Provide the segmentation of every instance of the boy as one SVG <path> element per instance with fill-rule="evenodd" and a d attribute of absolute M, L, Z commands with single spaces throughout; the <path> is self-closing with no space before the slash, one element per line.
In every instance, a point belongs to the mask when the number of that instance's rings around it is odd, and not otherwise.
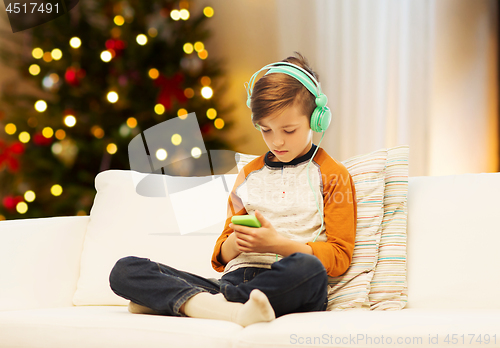
<path fill-rule="evenodd" d="M 325 96 L 321 94 L 317 76 L 308 66 L 306 59 L 296 51 L 297 57 L 289 57 L 278 64 L 256 83 L 252 93 L 252 79 L 247 91 L 249 98 L 247 104 L 252 109 L 252 121 L 260 131 L 270 151 L 247 164 L 239 173 L 228 201 L 228 215 L 223 232 L 216 242 L 212 258 L 213 269 L 223 273 L 220 280 L 208 279 L 177 270 L 144 258 L 128 257 L 118 260 L 110 275 L 110 286 L 115 293 L 131 300 L 129 310 L 134 313 L 147 313 L 217 319 L 232 321 L 244 326 L 259 322 L 269 321 L 288 313 L 327 310 L 328 276 L 342 275 L 350 265 L 354 247 L 357 215 L 354 183 L 346 168 L 313 143 L 311 125 L 315 131 L 325 131 L 330 121 Z M 255 228 L 231 224 L 232 215 L 244 215 L 253 213 L 263 226 Z M 282 65 L 286 67 L 290 73 L 279 73 Z"/>

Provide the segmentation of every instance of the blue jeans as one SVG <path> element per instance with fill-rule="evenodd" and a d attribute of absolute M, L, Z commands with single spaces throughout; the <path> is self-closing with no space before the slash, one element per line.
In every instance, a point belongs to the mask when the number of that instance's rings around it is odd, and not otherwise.
<path fill-rule="evenodd" d="M 208 292 L 213 294 L 222 293 L 228 301 L 243 303 L 247 302 L 250 292 L 255 289 L 259 289 L 268 297 L 277 317 L 290 313 L 316 311 L 325 311 L 327 306 L 327 289 L 328 277 L 324 267 L 317 257 L 302 253 L 295 253 L 272 264 L 270 269 L 246 267 L 227 273 L 219 280 L 211 278 L 206 278 L 186 272 L 143 258 L 132 256 L 124 257 L 117 261 L 112 270 L 109 277 L 110 286 L 115 294 L 136 303 L 150 308 L 163 315 L 178 316 L 184 316 L 179 311 L 180 307 L 190 298 L 200 292 Z"/>

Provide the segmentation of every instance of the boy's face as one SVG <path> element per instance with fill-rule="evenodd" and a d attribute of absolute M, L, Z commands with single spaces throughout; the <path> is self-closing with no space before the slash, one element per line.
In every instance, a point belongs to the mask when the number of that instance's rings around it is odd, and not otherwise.
<path fill-rule="evenodd" d="M 312 131 L 310 127 L 309 118 L 301 112 L 300 108 L 294 103 L 292 106 L 284 110 L 281 114 L 268 116 L 258 122 L 261 128 L 261 132 L 268 147 L 280 162 L 289 162 L 296 158 L 306 154 L 312 146 Z"/>

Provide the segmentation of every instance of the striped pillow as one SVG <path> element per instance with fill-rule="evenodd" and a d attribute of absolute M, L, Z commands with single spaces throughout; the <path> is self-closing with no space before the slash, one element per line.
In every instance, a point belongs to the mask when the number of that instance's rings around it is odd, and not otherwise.
<path fill-rule="evenodd" d="M 328 310 L 337 310 L 357 308 L 368 308 L 368 294 L 370 290 L 370 282 L 373 276 L 375 267 L 377 263 L 377 252 L 382 230 L 381 226 L 384 212 L 383 204 L 384 190 L 385 168 L 387 156 L 387 149 L 382 149 L 366 155 L 357 156 L 343 162 L 353 178 L 355 184 L 357 207 L 357 227 L 355 245 L 352 262 L 349 268 L 343 275 L 336 277 L 329 277 Z M 236 159 L 238 170 L 258 156 L 236 153 Z"/>
<path fill-rule="evenodd" d="M 378 253 L 378 260 L 371 283 L 371 287 L 368 298 L 371 310 L 398 310 L 404 308 L 407 302 L 406 258 L 407 200 L 409 168 L 409 145 L 403 145 L 388 149 L 385 183 L 384 204 L 384 216 L 382 224 L 382 233 Z"/>
<path fill-rule="evenodd" d="M 387 149 L 381 149 L 368 154 L 357 156 L 342 162 L 348 170 L 352 177 L 355 185 L 357 206 L 357 227 L 354 251 L 351 265 L 343 275 L 336 277 L 329 277 L 328 310 L 341 310 L 359 308 L 368 309 L 368 294 L 370 290 L 370 284 L 377 261 L 377 252 L 382 230 L 381 226 L 384 212 L 383 204 L 385 169 L 387 154 Z"/>

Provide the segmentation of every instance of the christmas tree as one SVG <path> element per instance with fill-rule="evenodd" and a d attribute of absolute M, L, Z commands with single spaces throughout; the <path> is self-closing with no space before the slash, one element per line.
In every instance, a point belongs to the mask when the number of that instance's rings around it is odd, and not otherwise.
<path fill-rule="evenodd" d="M 145 130 L 169 119 L 187 117 L 191 112 L 196 115 L 206 149 L 232 149 L 224 140 L 224 134 L 231 126 L 231 122 L 226 120 L 234 105 L 220 105 L 226 86 L 219 80 L 224 74 L 222 63 L 209 58 L 205 44 L 211 34 L 204 25 L 215 14 L 212 7 L 197 7 L 196 1 L 149 0 L 98 1 L 84 0 L 67 14 L 22 33 L 31 39 L 30 50 L 19 55 L 5 49 L 0 52 L 4 64 L 15 65 L 23 79 L 29 80 L 38 89 L 36 94 L 17 87 L 14 80 L 4 90 L 0 106 L 0 219 L 82 215 L 88 215 L 95 195 L 94 178 L 99 172 L 110 169 L 130 169 L 127 147 L 131 140 Z M 184 171 L 177 172 L 174 165 L 168 173 L 174 175 L 197 175 Z"/>

